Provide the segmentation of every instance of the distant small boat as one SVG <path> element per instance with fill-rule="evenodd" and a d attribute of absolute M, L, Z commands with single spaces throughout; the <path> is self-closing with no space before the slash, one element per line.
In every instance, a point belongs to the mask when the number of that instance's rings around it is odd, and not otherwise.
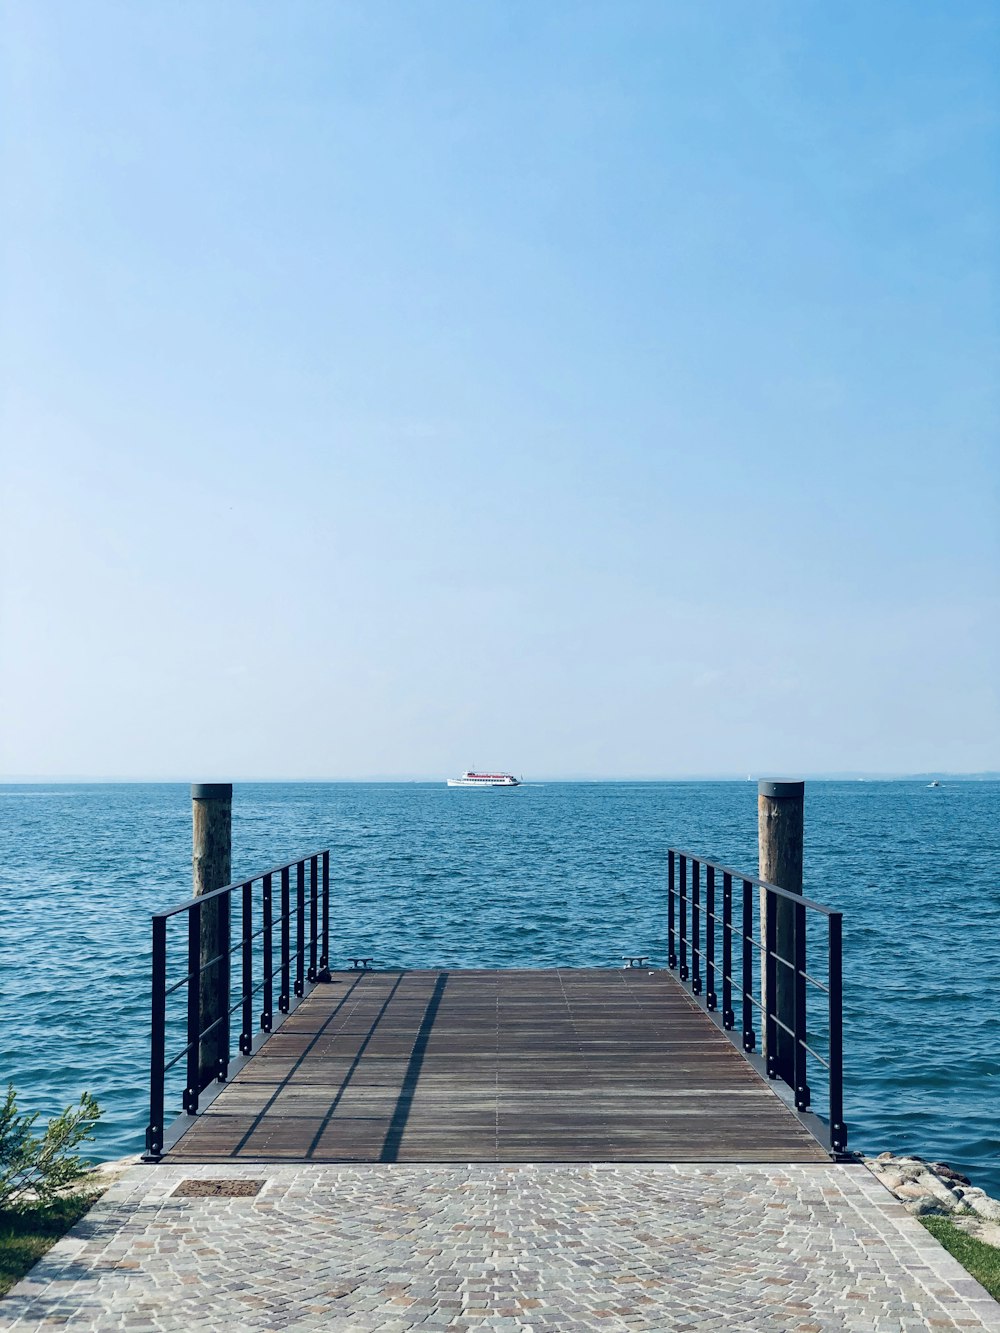
<path fill-rule="evenodd" d="M 941 785 L 940 781 L 934 780 L 927 784 L 928 788 L 939 788 Z"/>
<path fill-rule="evenodd" d="M 519 785 L 519 780 L 508 773 L 479 773 L 472 771 L 467 771 L 459 778 L 447 779 L 447 785 L 451 787 L 510 787 Z"/>

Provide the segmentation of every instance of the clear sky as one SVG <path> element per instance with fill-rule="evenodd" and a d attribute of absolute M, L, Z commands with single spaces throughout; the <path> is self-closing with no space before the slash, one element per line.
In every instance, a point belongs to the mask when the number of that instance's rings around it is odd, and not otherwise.
<path fill-rule="evenodd" d="M 993 0 L 737 3 L 733 0 L 341 0 L 191 3 L 2 3 L 2 663 L 2 774 L 185 778 L 447 776 L 475 764 L 541 777 L 1000 769 L 1000 299 L 1000 11 Z"/>

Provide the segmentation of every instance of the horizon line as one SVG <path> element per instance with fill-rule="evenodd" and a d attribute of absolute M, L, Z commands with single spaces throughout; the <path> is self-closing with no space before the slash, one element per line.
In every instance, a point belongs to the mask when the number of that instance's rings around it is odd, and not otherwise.
<path fill-rule="evenodd" d="M 803 772 L 776 774 L 770 770 L 760 774 L 744 775 L 728 772 L 614 775 L 576 774 L 542 774 L 519 781 L 524 785 L 535 783 L 752 782 L 760 780 L 847 781 L 914 781 L 928 778 L 972 781 L 1000 779 L 1000 770 L 955 771 L 929 770 L 893 771 L 852 770 Z M 47 775 L 16 774 L 0 776 L 0 786 L 45 785 L 188 785 L 194 781 L 217 781 L 249 785 L 355 784 L 376 785 L 412 784 L 429 785 L 444 783 L 448 780 L 437 775 L 372 775 L 276 777 L 270 776 L 211 777 L 195 779 L 175 776 L 115 775 Z"/>

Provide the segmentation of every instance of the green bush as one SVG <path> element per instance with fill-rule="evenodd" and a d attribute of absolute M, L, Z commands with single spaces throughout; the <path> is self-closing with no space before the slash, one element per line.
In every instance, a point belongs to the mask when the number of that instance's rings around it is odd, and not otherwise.
<path fill-rule="evenodd" d="M 77 1106 L 71 1106 L 49 1121 L 43 1133 L 38 1135 L 33 1132 L 39 1113 L 19 1112 L 14 1085 L 10 1084 L 0 1108 L 0 1209 L 10 1210 L 34 1203 L 44 1204 L 52 1202 L 60 1192 L 80 1181 L 87 1171 L 88 1163 L 74 1154 L 74 1149 L 93 1138 L 92 1130 L 102 1111 L 91 1093 L 84 1092 Z"/>

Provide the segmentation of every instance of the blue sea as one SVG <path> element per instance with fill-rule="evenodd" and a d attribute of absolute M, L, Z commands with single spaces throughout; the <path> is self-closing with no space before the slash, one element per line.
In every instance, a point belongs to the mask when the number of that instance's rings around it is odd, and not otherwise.
<path fill-rule="evenodd" d="M 747 782 L 651 783 L 535 783 L 497 792 L 446 788 L 444 784 L 241 784 L 234 789 L 234 879 L 322 847 L 332 848 L 332 965 L 355 953 L 370 953 L 391 967 L 617 966 L 626 951 L 665 961 L 666 848 L 677 845 L 752 873 L 756 871 L 756 784 Z M 807 783 L 805 892 L 845 914 L 845 1101 L 852 1148 L 910 1152 L 955 1165 L 996 1196 L 1000 1186 L 1000 782 L 948 782 L 934 790 L 917 781 Z M 50 1115 L 90 1089 L 105 1108 L 92 1155 L 107 1159 L 141 1150 L 147 1114 L 150 913 L 190 896 L 190 788 L 180 784 L 0 786 L 0 966 L 0 1079 L 16 1083 L 22 1106 Z"/>

